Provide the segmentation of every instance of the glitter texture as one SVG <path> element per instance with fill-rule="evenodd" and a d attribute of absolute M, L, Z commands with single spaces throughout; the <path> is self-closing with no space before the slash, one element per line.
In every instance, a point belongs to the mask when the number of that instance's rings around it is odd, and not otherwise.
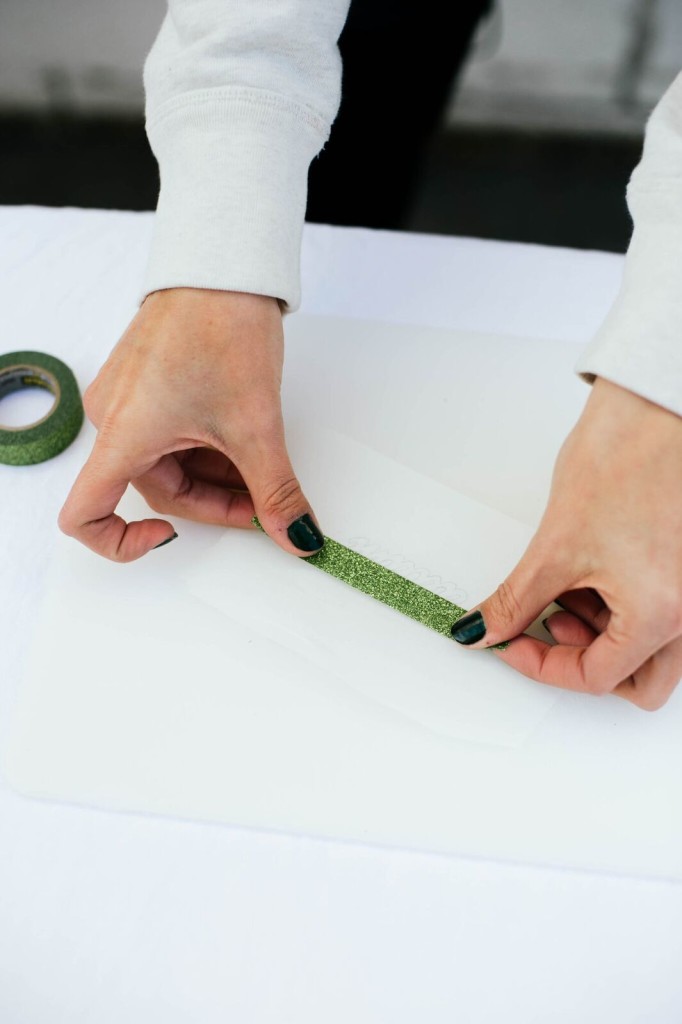
<path fill-rule="evenodd" d="M 327 536 L 321 551 L 302 560 L 426 626 L 452 640 L 451 629 L 454 622 L 465 614 L 466 610 L 334 540 Z M 510 644 L 507 640 L 490 649 L 504 649 Z M 251 521 L 259 530 L 264 529 L 255 516 Z"/>
<path fill-rule="evenodd" d="M 70 445 L 80 432 L 84 419 L 84 412 L 77 381 L 69 367 L 57 358 L 46 353 L 34 351 L 15 351 L 0 356 L 0 398 L 24 387 L 38 386 L 50 391 L 55 395 L 56 401 L 49 413 L 39 421 L 21 428 L 11 428 L 0 426 L 0 463 L 15 466 L 21 466 L 39 463 L 58 455 Z"/>

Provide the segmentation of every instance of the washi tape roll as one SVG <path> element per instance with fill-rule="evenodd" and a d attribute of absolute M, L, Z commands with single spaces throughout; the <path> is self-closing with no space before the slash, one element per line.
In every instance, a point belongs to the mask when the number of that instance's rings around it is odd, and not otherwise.
<path fill-rule="evenodd" d="M 55 397 L 54 405 L 46 415 L 32 424 L 16 428 L 0 425 L 0 463 L 16 466 L 40 463 L 58 455 L 70 445 L 79 433 L 84 419 L 84 410 L 77 382 L 70 368 L 56 357 L 37 351 L 18 351 L 0 355 L 0 399 L 18 390 L 31 387 L 41 387 L 51 392 Z"/>
<path fill-rule="evenodd" d="M 303 560 L 394 609 L 451 639 L 451 628 L 455 621 L 465 614 L 466 610 L 357 552 L 326 536 L 324 545 L 317 553 Z M 508 640 L 489 648 L 504 650 L 510 645 Z M 255 516 L 251 521 L 259 530 L 264 529 Z"/>

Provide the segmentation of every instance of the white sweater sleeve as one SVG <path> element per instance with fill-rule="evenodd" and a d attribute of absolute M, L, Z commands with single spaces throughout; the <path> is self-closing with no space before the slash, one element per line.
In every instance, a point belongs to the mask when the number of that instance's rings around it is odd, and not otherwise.
<path fill-rule="evenodd" d="M 677 77 L 654 109 L 647 123 L 642 159 L 633 172 L 627 188 L 627 202 L 635 226 L 626 257 L 621 288 L 618 297 L 597 334 L 582 353 L 575 367 L 576 372 L 590 384 L 598 374 L 682 416 L 682 72 Z"/>
<path fill-rule="evenodd" d="M 159 165 L 161 185 L 148 264 L 139 303 L 149 292 L 178 285 L 243 291 L 275 296 L 293 310 L 300 304 L 300 244 L 305 211 L 309 163 L 324 145 L 340 101 L 341 63 L 337 45 L 350 0 L 168 0 L 168 12 L 144 65 L 147 135 Z"/>
<path fill-rule="evenodd" d="M 351 0 L 168 0 L 168 13 L 144 65 L 148 138 L 159 165 L 161 185 L 149 261 L 139 302 L 151 291 L 179 285 L 272 294 L 294 311 L 300 303 L 300 248 L 310 162 L 325 143 L 340 100 L 341 64 L 337 44 Z M 643 155 L 628 184 L 627 198 L 634 225 L 619 296 L 596 336 L 581 354 L 574 370 L 590 384 L 598 374 L 682 415 L 682 73 L 659 102 L 648 121 Z"/>

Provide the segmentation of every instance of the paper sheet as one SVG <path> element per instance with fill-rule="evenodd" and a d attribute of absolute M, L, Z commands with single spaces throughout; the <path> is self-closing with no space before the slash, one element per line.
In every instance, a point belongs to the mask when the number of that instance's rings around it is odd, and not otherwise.
<path fill-rule="evenodd" d="M 467 651 L 283 553 L 260 533 L 239 534 L 178 520 L 179 540 L 128 566 L 107 562 L 66 537 L 58 537 L 13 720 L 5 773 L 20 793 L 96 806 L 473 856 L 682 879 L 682 687 L 662 710 L 651 716 L 614 697 L 600 699 L 543 688 L 520 677 L 490 653 Z M 583 403 L 584 387 L 570 376 L 573 348 L 517 339 L 300 317 L 290 334 L 285 401 L 293 461 L 325 529 L 343 541 L 365 539 L 374 556 L 396 558 L 403 573 L 422 568 L 463 603 L 475 603 L 498 584 L 522 552 L 544 494 L 560 437 Z M 131 488 L 119 508 L 130 519 L 148 514 L 143 500 Z M 316 432 L 327 428 L 354 440 L 338 439 L 316 444 Z M 463 493 L 496 509 L 475 509 Z M 469 523 L 467 544 L 458 544 L 464 522 Z M 351 502 L 351 486 L 370 499 Z"/>
<path fill-rule="evenodd" d="M 223 613 L 230 620 L 256 631 L 359 692 L 363 697 L 399 713 L 437 733 L 482 743 L 518 745 L 557 699 L 557 692 L 519 677 L 491 653 L 464 651 L 457 645 L 285 553 L 260 534 L 248 536 L 230 532 L 185 576 L 191 592 Z M 303 476 L 315 483 L 317 517 L 330 536 L 467 609 L 488 595 L 524 552 L 532 532 L 526 526 L 331 430 L 309 432 L 303 423 L 289 426 L 289 444 L 294 462 Z"/>

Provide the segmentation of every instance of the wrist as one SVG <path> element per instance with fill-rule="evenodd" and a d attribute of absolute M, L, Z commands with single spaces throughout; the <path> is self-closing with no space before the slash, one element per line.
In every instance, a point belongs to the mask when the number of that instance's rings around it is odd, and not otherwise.
<path fill-rule="evenodd" d="M 276 311 L 282 314 L 282 304 L 277 298 L 254 293 L 216 289 L 206 289 L 187 286 L 182 286 L 165 289 L 161 289 L 148 293 L 142 305 L 160 306 L 177 305 L 189 308 L 239 311 L 245 314 L 252 312 Z"/>
<path fill-rule="evenodd" d="M 635 440 L 645 442 L 655 436 L 657 444 L 664 434 L 682 445 L 682 417 L 642 396 L 603 377 L 597 376 L 580 420 L 588 425 L 595 437 L 608 438 L 610 444 L 619 442 L 630 443 Z"/>

